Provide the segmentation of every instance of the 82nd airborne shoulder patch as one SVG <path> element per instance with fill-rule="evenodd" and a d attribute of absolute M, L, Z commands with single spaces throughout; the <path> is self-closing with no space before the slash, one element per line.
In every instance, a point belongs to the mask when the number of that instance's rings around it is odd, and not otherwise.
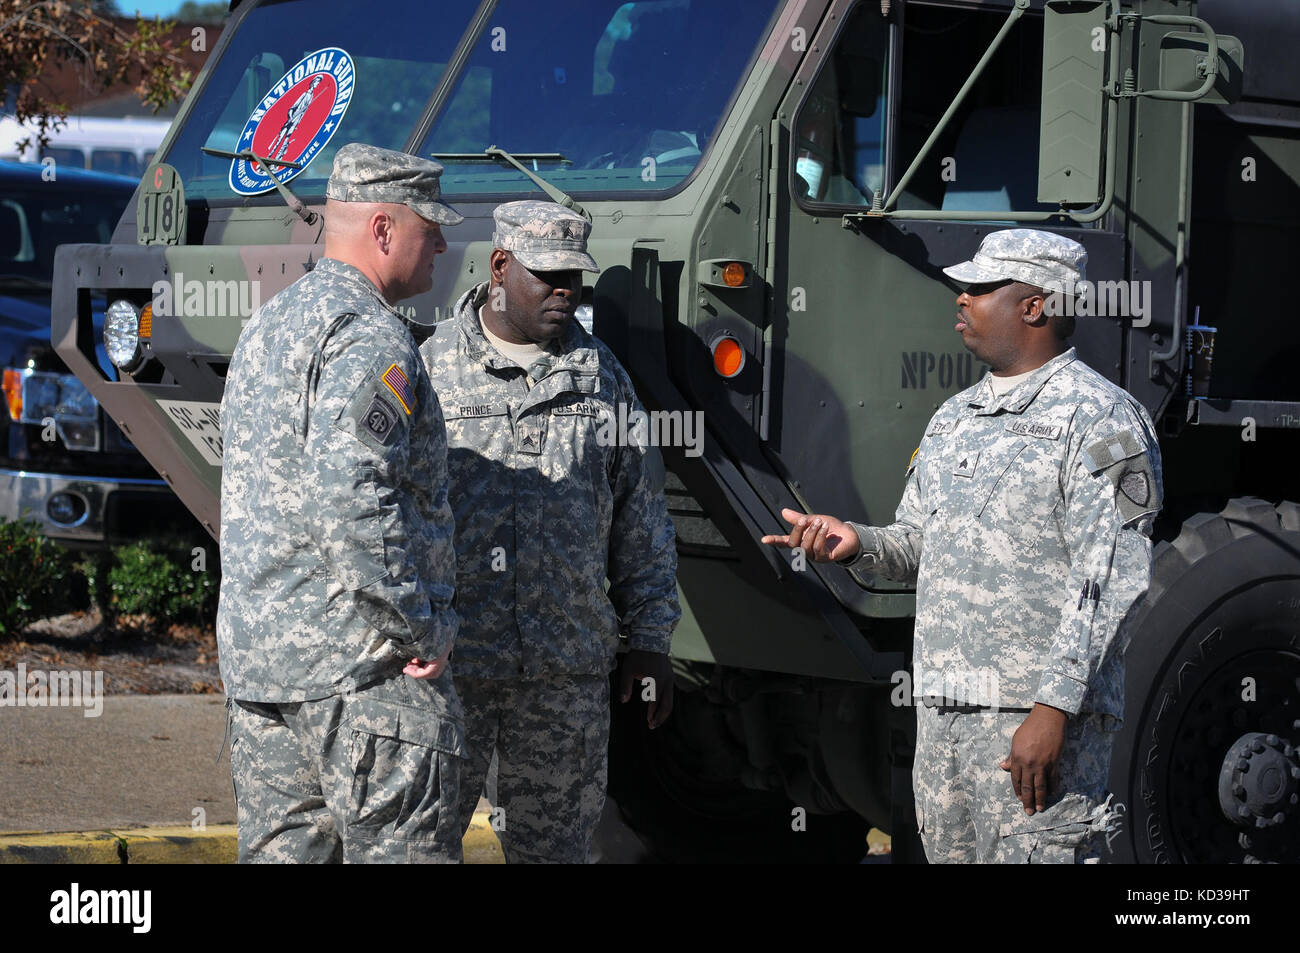
<path fill-rule="evenodd" d="M 370 376 L 358 387 L 337 419 L 335 426 L 353 435 L 374 449 L 383 451 L 401 444 L 409 428 L 410 417 L 409 412 L 403 413 L 402 404 L 392 391 L 392 386 L 381 376 Z"/>
<path fill-rule="evenodd" d="M 397 429 L 399 419 L 397 409 L 381 395 L 375 394 L 362 417 L 361 428 L 382 445 L 388 445 Z"/>

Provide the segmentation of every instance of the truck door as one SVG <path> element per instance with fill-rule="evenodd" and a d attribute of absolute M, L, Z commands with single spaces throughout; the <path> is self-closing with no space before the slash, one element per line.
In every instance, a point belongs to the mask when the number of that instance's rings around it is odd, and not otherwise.
<path fill-rule="evenodd" d="M 892 521 L 910 458 L 931 415 L 946 398 L 978 381 L 986 370 L 963 346 L 954 329 L 956 291 L 939 269 L 971 256 L 988 231 L 1022 224 L 998 215 L 1048 215 L 1059 207 L 1038 202 L 1039 139 L 1043 20 L 1032 12 L 1012 19 L 1004 6 L 855 3 L 845 1 L 828 10 L 774 119 L 771 167 L 774 226 L 769 269 L 773 293 L 767 450 L 795 477 L 808 509 L 878 524 Z M 1055 220 L 1031 224 L 1067 234 L 1089 248 L 1089 271 L 1124 277 L 1124 237 L 1100 227 Z M 1114 320 L 1078 324 L 1073 342 L 1090 365 L 1118 381 L 1123 330 Z M 939 121 L 1001 30 L 1006 35 L 948 123 Z M 832 571 L 841 598 L 872 615 L 871 595 L 851 591 L 847 574 Z M 902 174 L 939 126 L 943 130 L 906 181 Z M 897 217 L 871 217 L 889 199 Z M 870 592 L 884 593 L 897 587 L 880 579 Z"/>

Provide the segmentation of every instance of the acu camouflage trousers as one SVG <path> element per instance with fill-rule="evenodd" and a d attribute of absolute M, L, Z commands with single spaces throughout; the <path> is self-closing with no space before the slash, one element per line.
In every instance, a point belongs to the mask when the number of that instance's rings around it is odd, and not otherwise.
<path fill-rule="evenodd" d="M 495 750 L 498 762 L 496 796 L 491 819 L 508 863 L 587 863 L 593 834 L 606 798 L 610 709 L 608 676 L 547 676 L 531 679 L 488 679 L 457 676 L 456 683 L 465 710 L 468 759 L 462 773 L 460 807 L 462 829 L 467 832 Z"/>
<path fill-rule="evenodd" d="M 457 809 L 463 750 L 463 726 L 431 710 L 431 694 L 453 692 L 446 672 L 434 684 L 400 674 L 347 694 L 296 703 L 231 702 L 231 762 L 238 818 L 238 857 L 240 862 L 409 862 L 460 863 L 462 829 Z"/>
<path fill-rule="evenodd" d="M 927 859 L 932 863 L 1094 863 L 1099 860 L 1105 832 L 1116 816 L 1105 793 L 1116 719 L 1089 713 L 1069 718 L 1065 746 L 1058 766 L 1060 782 L 1043 811 L 1027 815 L 1013 788 L 1011 774 L 998 766 L 1010 754 L 1013 735 L 1027 716 L 1028 710 L 918 706 L 913 782 L 918 824 Z"/>

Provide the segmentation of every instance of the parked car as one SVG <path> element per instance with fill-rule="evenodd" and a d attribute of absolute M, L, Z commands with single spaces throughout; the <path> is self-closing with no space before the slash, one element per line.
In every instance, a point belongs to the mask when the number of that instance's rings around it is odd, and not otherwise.
<path fill-rule="evenodd" d="M 134 178 L 57 166 L 52 178 L 46 166 L 0 161 L 0 360 L 5 408 L 0 413 L 0 517 L 36 519 L 50 538 L 86 547 L 136 538 L 147 532 L 186 531 L 195 524 L 164 482 L 53 351 L 50 329 L 50 301 L 54 252 L 61 243 L 107 242 L 138 184 Z M 104 301 L 92 301 L 97 339 L 102 331 Z M 97 351 L 102 370 L 116 379 L 101 343 Z"/>

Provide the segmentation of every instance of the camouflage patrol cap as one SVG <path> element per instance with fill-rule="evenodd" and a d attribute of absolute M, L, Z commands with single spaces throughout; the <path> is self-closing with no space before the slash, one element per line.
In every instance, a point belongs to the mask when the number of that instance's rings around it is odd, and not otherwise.
<path fill-rule="evenodd" d="M 983 284 L 1010 280 L 1023 282 L 1048 291 L 1074 294 L 1077 282 L 1084 280 L 1087 252 L 1082 244 L 1054 233 L 1031 229 L 1017 228 L 991 232 L 984 238 L 972 259 L 943 269 L 945 274 L 961 285 Z"/>
<path fill-rule="evenodd" d="M 531 200 L 505 203 L 496 209 L 494 215 L 496 230 L 493 235 L 493 247 L 509 251 L 527 268 L 542 271 L 582 270 L 599 271 L 598 265 L 586 250 L 591 223 L 577 213 L 556 203 Z"/>
<path fill-rule="evenodd" d="M 435 161 L 362 143 L 351 143 L 342 147 L 336 155 L 326 189 L 326 198 L 346 202 L 366 202 L 404 204 L 427 220 L 443 225 L 455 225 L 463 222 L 463 216 L 450 207 L 440 202 L 440 178 L 444 167 Z"/>

